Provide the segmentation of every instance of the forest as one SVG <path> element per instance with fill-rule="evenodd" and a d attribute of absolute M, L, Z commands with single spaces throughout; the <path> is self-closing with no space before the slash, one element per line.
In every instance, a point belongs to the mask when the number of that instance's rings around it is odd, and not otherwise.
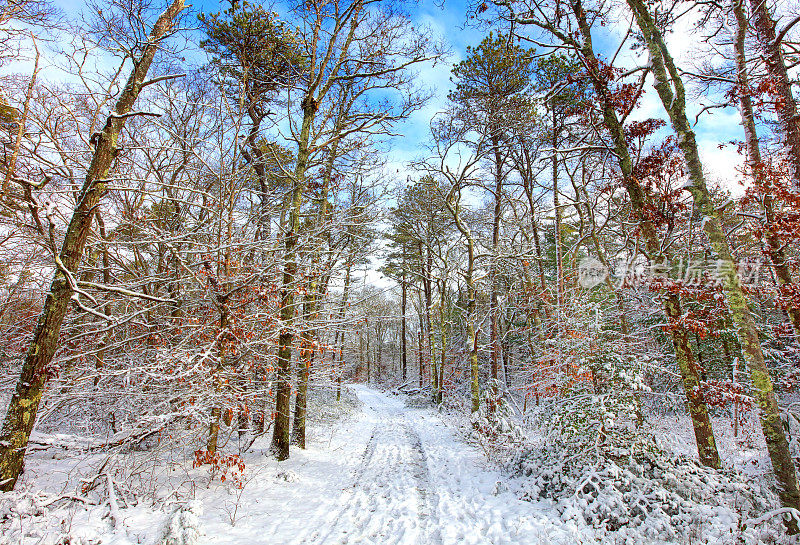
<path fill-rule="evenodd" d="M 800 61 L 800 3 L 788 0 L 205 0 L 0 0 L 0 544 L 92 545 L 307 544 L 782 544 L 800 541 L 800 115 L 797 90 Z"/>

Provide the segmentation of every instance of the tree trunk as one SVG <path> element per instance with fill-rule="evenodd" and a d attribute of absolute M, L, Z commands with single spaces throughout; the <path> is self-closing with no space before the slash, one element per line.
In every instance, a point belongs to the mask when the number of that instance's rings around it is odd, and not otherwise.
<path fill-rule="evenodd" d="M 376 356 L 375 360 L 376 368 L 376 378 L 380 383 L 380 379 L 382 372 L 382 355 L 383 339 L 382 332 L 378 330 L 381 328 L 376 327 L 376 333 L 379 333 L 375 337 L 377 345 L 376 350 Z"/>
<path fill-rule="evenodd" d="M 467 276 L 468 294 L 468 303 L 467 312 L 468 316 L 467 329 L 467 333 L 470 352 L 469 360 L 470 364 L 470 381 L 471 387 L 472 413 L 477 412 L 480 408 L 480 394 L 479 377 L 478 354 L 478 342 L 475 324 L 476 303 L 477 291 L 474 284 L 474 246 L 470 237 L 468 244 L 468 253 L 469 259 Z"/>
<path fill-rule="evenodd" d="M 339 340 L 337 345 L 335 346 L 333 367 L 336 374 L 337 392 L 337 401 L 341 401 L 341 390 L 344 341 L 344 332 L 338 333 Z M 342 301 L 339 311 L 339 328 L 343 327 L 344 318 L 345 318 L 351 280 L 351 268 L 354 257 L 351 254 L 348 258 L 345 275 L 345 280 L 342 297 Z M 363 357 L 364 352 L 363 347 L 359 355 Z M 360 341 L 363 341 L 363 335 L 359 334 Z M 337 368 L 336 358 L 337 353 L 339 360 Z"/>
<path fill-rule="evenodd" d="M 436 393 L 435 403 L 441 404 L 443 400 L 443 387 L 444 371 L 446 363 L 447 348 L 446 325 L 444 312 L 445 306 L 445 286 L 441 286 L 440 297 L 440 326 L 439 324 L 441 342 L 440 343 L 440 356 L 439 373 L 437 382 L 438 386 Z M 446 285 L 446 281 L 442 283 Z"/>
<path fill-rule="evenodd" d="M 762 176 L 762 159 L 760 151 L 760 145 L 755 122 L 748 75 L 745 42 L 749 23 L 743 5 L 744 0 L 733 0 L 733 10 L 737 23 L 734 45 L 737 74 L 737 83 L 739 87 L 739 105 L 745 137 L 748 161 L 752 176 Z M 788 263 L 784 245 L 774 231 L 775 217 L 772 195 L 765 194 L 762 203 L 765 214 L 765 228 L 764 236 L 766 243 L 765 250 L 772 263 L 779 286 L 788 286 L 792 284 L 791 272 Z M 786 310 L 796 338 L 800 339 L 800 310 L 795 306 L 790 306 Z M 763 13 L 758 18 L 765 17 L 769 19 L 764 1 L 759 2 Z M 793 119 L 790 124 L 797 128 L 797 120 Z M 771 33 L 774 34 L 774 22 Z"/>
<path fill-rule="evenodd" d="M 279 307 L 281 326 L 278 345 L 277 364 L 277 378 L 275 416 L 272 441 L 272 449 L 279 461 L 289 458 L 291 405 L 291 363 L 294 339 L 295 311 L 294 305 L 295 283 L 297 279 L 297 247 L 300 225 L 301 206 L 305 187 L 305 175 L 310 152 L 309 145 L 311 126 L 316 110 L 314 102 L 309 95 L 303 102 L 303 120 L 299 140 L 297 161 L 292 182 L 293 186 L 288 221 L 288 231 L 284 238 L 284 265 Z"/>
<path fill-rule="evenodd" d="M 404 273 L 401 282 L 401 311 L 402 315 L 401 322 L 401 364 L 402 382 L 405 383 L 407 376 L 407 319 L 406 315 L 407 299 L 407 287 Z"/>
<path fill-rule="evenodd" d="M 431 313 L 432 301 L 432 277 L 433 257 L 430 246 L 426 246 L 426 268 L 424 281 L 425 291 L 424 289 L 426 306 L 425 315 L 426 345 L 426 358 L 425 360 L 429 373 L 433 370 L 435 374 L 434 357 L 434 348 Z"/>
<path fill-rule="evenodd" d="M 779 496 L 784 506 L 800 510 L 800 496 L 795 469 L 782 423 L 776 397 L 761 347 L 756 325 L 752 317 L 722 225 L 720 213 L 710 198 L 694 134 L 686 114 L 685 93 L 682 80 L 660 32 L 643 0 L 627 0 L 635 16 L 648 50 L 655 81 L 654 85 L 668 114 L 685 160 L 691 185 L 688 189 L 692 196 L 696 208 L 703 215 L 703 228 L 718 259 L 720 275 L 724 292 L 744 355 L 750 370 L 753 386 L 761 413 L 761 424 L 778 485 Z M 797 522 L 792 519 L 786 522 L 788 533 L 798 534 Z"/>
<path fill-rule="evenodd" d="M 440 387 L 439 382 L 439 369 L 436 345 L 436 338 L 431 328 L 430 343 L 430 347 L 429 351 L 431 355 L 431 359 L 429 367 L 429 370 L 432 387 L 432 400 L 435 404 Z"/>
<path fill-rule="evenodd" d="M 573 6 L 573 11 L 578 21 L 582 40 L 580 50 L 592 81 L 593 86 L 601 102 L 604 124 L 611 136 L 622 176 L 622 181 L 630 199 L 631 206 L 638 220 L 641 234 L 644 239 L 647 257 L 651 264 L 659 266 L 663 265 L 664 259 L 657 231 L 646 213 L 646 193 L 633 174 L 633 164 L 624 129 L 618 118 L 612 99 L 607 80 L 599 72 L 600 65 L 594 53 L 590 28 L 580 2 L 576 2 Z M 688 340 L 687 330 L 677 321 L 681 314 L 679 297 L 669 294 L 663 304 L 666 315 L 671 322 L 670 332 L 684 389 L 697 443 L 699 460 L 705 465 L 720 468 L 720 460 L 716 446 L 706 404 L 700 386 L 698 372 Z"/>
<path fill-rule="evenodd" d="M 225 333 L 228 327 L 228 321 L 227 302 L 222 300 L 221 304 L 223 309 L 220 313 L 220 332 L 217 344 L 218 356 L 219 360 L 214 372 L 214 377 L 213 379 L 215 392 L 218 396 L 222 388 L 223 380 L 222 374 L 226 367 L 226 345 L 227 337 Z M 217 404 L 212 407 L 211 411 L 209 427 L 209 434 L 207 440 L 206 449 L 210 454 L 214 454 L 217 449 L 219 429 L 220 429 L 220 417 L 222 413 L 221 407 Z"/>
<path fill-rule="evenodd" d="M 682 312 L 679 298 L 671 293 L 666 299 L 663 304 L 668 321 L 674 349 L 687 401 L 687 408 L 692 421 L 700 462 L 708 467 L 720 468 L 721 464 L 707 407 L 704 398 L 699 375 L 699 367 L 695 361 L 690 345 L 687 330 L 680 323 Z"/>
<path fill-rule="evenodd" d="M 367 359 L 366 363 L 368 376 L 370 375 L 370 371 L 372 360 L 372 356 L 370 346 L 370 335 L 367 335 L 366 338 L 366 351 L 365 349 Z M 341 378 L 341 373 L 340 376 Z"/>
<path fill-rule="evenodd" d="M 510 356 L 509 351 L 505 345 L 501 342 L 501 351 L 503 372 L 504 384 L 506 391 L 510 391 L 509 366 L 509 362 Z M 501 338 L 504 338 L 508 331 L 509 327 L 508 321 L 505 319 L 505 324 L 500 326 Z"/>
<path fill-rule="evenodd" d="M 57 269 L 23 364 L 21 374 L 9 404 L 0 435 L 0 490 L 9 491 L 13 489 L 23 469 L 24 457 L 30 434 L 33 428 L 47 379 L 53 371 L 49 366 L 57 348 L 59 335 L 73 290 L 75 280 L 73 275 L 77 272 L 97 205 L 107 189 L 110 166 L 119 152 L 117 141 L 126 119 L 145 83 L 145 78 L 162 39 L 168 34 L 184 5 L 183 0 L 176 0 L 159 16 L 151 31 L 141 57 L 134 63 L 132 73 L 102 131 L 97 135 L 95 151 L 67 229 L 60 253 L 56 258 Z"/>
<path fill-rule="evenodd" d="M 424 350 L 423 335 L 422 328 L 418 333 L 418 376 L 419 388 L 421 389 L 424 383 L 423 378 L 423 373 L 424 369 L 423 358 Z M 420 324 L 422 324 L 424 320 L 421 317 Z"/>
<path fill-rule="evenodd" d="M 776 24 L 769 12 L 766 0 L 750 0 L 752 15 L 753 26 L 764 54 L 765 65 L 774 90 L 777 96 L 776 107 L 780 129 L 783 134 L 786 148 L 789 154 L 789 162 L 791 167 L 792 185 L 796 190 L 800 190 L 800 120 L 798 116 L 797 104 L 793 95 L 786 65 L 781 50 L 781 44 L 777 39 L 775 28 Z"/>
<path fill-rule="evenodd" d="M 490 345 L 491 385 L 492 393 L 490 399 L 498 399 L 500 346 L 499 337 L 499 288 L 497 276 L 499 253 L 500 224 L 502 209 L 502 190 L 503 186 L 502 173 L 503 162 L 499 144 L 499 135 L 495 129 L 492 140 L 495 163 L 495 197 L 492 232 L 492 261 L 490 265 L 490 282 L 491 286 L 490 303 L 490 319 L 491 323 L 490 336 Z M 488 410 L 494 410 L 494 404 Z"/>
<path fill-rule="evenodd" d="M 292 431 L 292 442 L 302 449 L 306 449 L 306 427 L 307 405 L 307 396 L 309 377 L 316 351 L 314 342 L 304 341 L 301 351 L 301 364 L 298 370 L 298 382 Z"/>
<path fill-rule="evenodd" d="M 316 329 L 316 323 L 318 316 L 318 302 L 323 291 L 327 290 L 327 282 L 320 282 L 318 269 L 320 260 L 319 256 L 323 250 L 326 226 L 328 219 L 328 195 L 338 148 L 338 139 L 332 145 L 325 165 L 322 188 L 320 192 L 316 221 L 312 223 L 312 237 L 316 243 L 312 248 L 313 256 L 309 281 L 303 308 L 303 317 L 307 332 L 302 342 L 301 361 L 297 375 L 297 390 L 295 398 L 295 409 L 292 427 L 292 442 L 304 450 L 306 445 L 305 434 L 306 430 L 307 398 L 308 385 L 312 366 L 318 343 L 318 335 Z M 338 121 L 336 131 L 341 130 Z"/>
<path fill-rule="evenodd" d="M 561 336 L 561 317 L 563 301 L 563 275 L 561 225 L 561 213 L 558 186 L 558 160 L 557 151 L 558 141 L 557 120 L 555 102 L 555 98 L 551 103 L 552 125 L 552 145 L 553 149 L 552 164 L 552 176 L 554 219 L 557 283 L 556 316 L 557 337 Z"/>
<path fill-rule="evenodd" d="M 359 332 L 359 367 L 363 368 L 364 360 L 364 349 L 365 351 L 364 342 L 364 337 L 362 332 Z M 370 384 L 369 368 L 367 374 L 367 384 Z M 340 388 L 337 392 L 337 401 L 341 400 L 340 399 Z"/>
<path fill-rule="evenodd" d="M 469 353 L 470 383 L 471 397 L 471 411 L 474 413 L 480 410 L 480 393 L 477 331 L 475 326 L 476 314 L 476 303 L 477 291 L 474 279 L 475 253 L 474 239 L 468 225 L 461 219 L 459 202 L 455 202 L 451 194 L 445 202 L 454 219 L 459 232 L 467 239 L 468 260 L 465 278 L 468 292 L 467 319 L 467 338 Z"/>

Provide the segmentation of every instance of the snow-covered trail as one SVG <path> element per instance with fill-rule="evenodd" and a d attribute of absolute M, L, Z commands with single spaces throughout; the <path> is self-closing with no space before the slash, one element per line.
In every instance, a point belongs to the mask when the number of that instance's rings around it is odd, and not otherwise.
<path fill-rule="evenodd" d="M 365 407 L 362 422 L 371 424 L 372 428 L 360 461 L 352 476 L 352 484 L 345 489 L 333 505 L 322 505 L 314 524 L 305 530 L 295 543 L 331 544 L 364 543 L 376 542 L 388 545 L 410 543 L 441 543 L 436 520 L 436 497 L 431 485 L 428 464 L 420 439 L 404 414 L 402 402 L 372 390 L 358 388 L 358 394 Z"/>
<path fill-rule="evenodd" d="M 573 544 L 583 542 L 574 530 L 565 528 L 556 514 L 543 506 L 519 500 L 501 484 L 502 477 L 498 472 L 488 469 L 481 452 L 465 443 L 432 411 L 406 408 L 401 400 L 361 385 L 353 387 L 365 407 L 360 415 L 324 440 L 317 439 L 306 451 L 293 450 L 291 459 L 278 465 L 272 461 L 264 473 L 272 473 L 272 480 L 266 474 L 247 485 L 239 501 L 240 519 L 233 528 L 229 520 L 231 507 L 207 513 L 205 523 L 209 541 L 216 544 L 264 543 L 292 545 L 333 545 L 356 544 L 395 545 L 428 544 L 440 545 L 471 544 Z"/>

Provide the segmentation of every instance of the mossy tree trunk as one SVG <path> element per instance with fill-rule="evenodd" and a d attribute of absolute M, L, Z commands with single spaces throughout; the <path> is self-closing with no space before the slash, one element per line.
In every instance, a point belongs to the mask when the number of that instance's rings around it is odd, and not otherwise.
<path fill-rule="evenodd" d="M 764 64 L 773 89 L 776 95 L 776 109 L 788 156 L 793 186 L 796 190 L 800 190 L 800 120 L 796 101 L 792 92 L 791 83 L 781 49 L 781 41 L 776 33 L 776 23 L 770 14 L 767 0 L 750 0 L 752 15 L 751 21 L 764 55 Z"/>
<path fill-rule="evenodd" d="M 718 271 L 726 299 L 744 356 L 750 370 L 752 385 L 759 407 L 762 428 L 778 485 L 779 498 L 784 506 L 800 510 L 800 496 L 795 469 L 782 423 L 776 397 L 759 339 L 758 330 L 750 312 L 728 241 L 722 228 L 721 213 L 712 202 L 706 183 L 694 133 L 686 114 L 685 90 L 680 74 L 644 0 L 626 0 L 634 14 L 648 51 L 655 82 L 654 86 L 668 114 L 686 163 L 688 176 L 691 184 L 688 188 L 702 217 L 703 228 L 718 259 Z M 792 519 L 786 523 L 790 534 L 798 533 L 797 521 Z"/>
<path fill-rule="evenodd" d="M 184 6 L 184 0 L 175 0 L 159 17 L 153 27 L 140 57 L 135 60 L 131 74 L 101 132 L 97 133 L 95 150 L 56 261 L 57 269 L 23 364 L 21 374 L 9 404 L 0 435 L 0 490 L 9 491 L 13 489 L 23 469 L 25 451 L 32 431 L 47 380 L 52 371 L 49 367 L 58 345 L 58 338 L 69 303 L 74 294 L 75 274 L 78 269 L 99 201 L 106 192 L 111 166 L 119 152 L 118 138 L 138 96 L 146 83 L 145 78 L 162 41 L 172 29 L 176 18 Z"/>
<path fill-rule="evenodd" d="M 752 100 L 749 91 L 750 87 L 748 74 L 745 42 L 749 23 L 744 7 L 744 0 L 733 0 L 733 11 L 737 24 L 734 39 L 735 60 L 737 69 L 737 84 L 739 88 L 739 106 L 745 138 L 748 162 L 752 176 L 762 176 L 762 160 Z M 785 246 L 775 232 L 776 215 L 772 195 L 766 193 L 763 197 L 765 250 L 772 263 L 776 278 L 780 286 L 788 286 L 792 284 L 791 273 L 785 250 Z M 800 309 L 793 305 L 786 309 L 795 336 L 800 340 Z M 796 120 L 792 120 L 789 125 L 796 126 Z M 761 1 L 762 6 L 759 11 L 767 9 Z M 758 17 L 759 21 L 764 17 L 763 13 Z M 774 36 L 774 27 L 771 32 Z"/>
<path fill-rule="evenodd" d="M 600 104 L 604 125 L 610 134 L 622 177 L 622 182 L 629 196 L 631 207 L 637 219 L 641 235 L 644 240 L 646 255 L 651 264 L 662 265 L 665 259 L 657 231 L 646 211 L 647 195 L 634 175 L 633 163 L 624 128 L 615 109 L 608 79 L 603 74 L 593 48 L 591 29 L 580 1 L 573 1 L 572 6 L 578 25 L 581 38 L 579 42 L 569 35 L 562 34 L 556 29 L 551 29 L 563 42 L 573 44 L 578 50 Z M 700 383 L 699 369 L 692 352 L 686 329 L 679 321 L 682 314 L 680 300 L 676 294 L 668 294 L 663 302 L 664 311 L 669 323 L 670 334 L 687 401 L 687 407 L 692 421 L 700 462 L 707 466 L 719 468 L 721 464 L 710 419 Z"/>

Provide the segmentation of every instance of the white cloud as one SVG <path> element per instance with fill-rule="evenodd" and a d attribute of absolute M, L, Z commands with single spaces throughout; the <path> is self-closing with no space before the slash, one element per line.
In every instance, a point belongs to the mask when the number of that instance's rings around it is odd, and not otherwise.
<path fill-rule="evenodd" d="M 698 140 L 702 160 L 709 185 L 718 185 L 731 191 L 734 197 L 743 195 L 744 187 L 740 184 L 743 180 L 740 170 L 744 161 L 734 145 L 727 145 L 721 148 L 719 140 L 712 139 Z"/>

